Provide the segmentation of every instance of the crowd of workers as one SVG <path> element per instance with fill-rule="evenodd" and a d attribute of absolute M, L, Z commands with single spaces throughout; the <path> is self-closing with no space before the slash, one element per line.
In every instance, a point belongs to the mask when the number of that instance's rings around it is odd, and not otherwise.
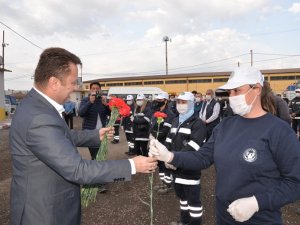
<path fill-rule="evenodd" d="M 300 89 L 296 89 L 296 97 L 288 103 L 273 93 L 268 82 L 264 81 L 260 71 L 239 72 L 239 76 L 251 75 L 255 78 L 251 82 L 246 77 L 243 82 L 229 88 L 224 88 L 221 96 L 216 96 L 214 90 L 210 89 L 206 90 L 205 95 L 196 91 L 190 92 L 183 92 L 176 96 L 163 92 L 155 96 L 153 100 L 147 99 L 142 92 L 136 96 L 128 95 L 125 100 L 131 110 L 130 115 L 118 120 L 115 125 L 115 134 L 112 144 L 118 144 L 120 139 L 119 132 L 120 128 L 125 132 L 128 148 L 125 153 L 130 156 L 136 155 L 149 156 L 149 142 L 151 150 L 151 140 L 157 140 L 160 148 L 166 149 L 170 152 L 197 152 L 206 143 L 217 142 L 215 127 L 219 125 L 221 121 L 231 121 L 226 117 L 242 116 L 247 115 L 252 110 L 254 102 L 259 98 L 261 112 L 266 112 L 269 117 L 263 122 L 270 123 L 277 117 L 285 123 L 291 126 L 297 134 L 300 128 Z M 206 166 L 196 169 L 183 166 L 181 168 L 173 165 L 167 161 L 162 160 L 158 162 L 160 183 L 153 188 L 160 194 L 164 194 L 174 190 L 179 199 L 180 213 L 180 219 L 171 225 L 180 225 L 184 224 L 195 225 L 201 224 L 203 209 L 200 199 L 200 185 L 201 169 L 208 167 Z M 81 102 L 79 109 L 79 115 L 83 117 L 83 129 L 93 129 L 105 126 L 109 117 L 109 110 L 106 97 L 102 96 L 95 97 L 101 89 L 100 84 L 96 82 L 90 84 L 91 90 L 90 95 Z M 220 214 L 219 222 L 230 220 L 224 209 L 224 203 L 220 203 L 216 208 Z M 257 149 L 249 148 L 247 153 L 244 153 L 244 160 L 255 161 Z M 259 92 L 250 103 L 243 102 L 243 96 L 259 88 Z M 235 220 L 242 222 L 248 220 L 256 211 L 246 218 L 237 216 L 232 207 L 228 211 Z M 154 112 L 163 112 L 166 116 L 162 123 L 158 123 Z M 281 220 L 276 208 L 271 224 L 281 224 Z M 244 84 L 250 88 L 243 95 L 239 95 L 240 89 Z M 244 121 L 233 125 L 246 130 L 247 122 Z M 261 213 L 257 218 L 267 221 L 270 215 Z M 230 131 L 232 122 L 222 128 L 223 132 Z M 90 150 L 93 160 L 97 152 L 97 148 Z M 240 165 L 232 162 L 232 167 L 238 171 Z M 258 142 L 253 144 L 257 148 L 261 147 Z M 234 95 L 237 100 L 229 100 Z M 256 128 L 248 131 L 255 133 Z M 229 136 L 229 139 L 235 139 L 235 136 Z M 227 200 L 236 200 L 227 196 Z M 247 141 L 244 136 L 240 141 Z M 159 148 L 152 143 L 152 148 Z M 227 139 L 224 146 L 228 145 Z M 226 175 L 223 179 L 229 179 Z M 238 136 L 234 131 L 232 134 Z"/>
<path fill-rule="evenodd" d="M 78 113 L 83 119 L 82 130 L 69 129 L 67 115 L 72 111 L 74 104 L 67 104 L 71 93 L 77 88 L 78 74 L 78 67 L 82 65 L 80 58 L 72 53 L 62 48 L 48 48 L 41 53 L 34 75 L 34 86 L 20 104 L 13 117 L 9 135 L 9 147 L 12 159 L 13 176 L 11 181 L 10 202 L 10 224 L 15 225 L 23 225 L 40 224 L 81 225 L 81 185 L 123 181 L 129 181 L 137 173 L 153 174 L 159 161 L 159 177 L 162 182 L 156 188 L 159 193 L 166 193 L 173 187 L 179 200 L 180 214 L 178 221 L 174 221 L 171 225 L 198 225 L 202 223 L 203 208 L 200 199 L 201 190 L 200 186 L 201 170 L 214 165 L 216 173 L 216 225 L 258 224 L 271 225 L 283 225 L 280 208 L 300 199 L 300 143 L 295 133 L 299 127 L 299 106 L 300 90 L 296 89 L 297 97 L 290 102 L 290 113 L 286 104 L 274 95 L 264 79 L 260 71 L 252 67 L 238 68 L 232 72 L 227 83 L 219 88 L 228 94 L 229 103 L 224 100 L 217 100 L 213 90 L 207 90 L 204 100 L 199 93 L 184 92 L 170 98 L 166 92 L 156 96 L 153 101 L 148 101 L 142 93 L 137 96 L 126 96 L 126 102 L 131 108 L 131 115 L 119 120 L 115 125 L 115 131 L 110 127 L 105 128 L 110 112 L 106 98 L 100 94 L 100 83 L 91 83 L 91 92 L 80 104 Z M 89 147 L 93 160 L 105 135 L 109 138 L 115 137 L 112 143 L 119 144 L 119 127 L 124 127 L 128 143 L 128 155 L 138 155 L 127 159 L 98 161 L 83 159 L 76 147 Z"/>

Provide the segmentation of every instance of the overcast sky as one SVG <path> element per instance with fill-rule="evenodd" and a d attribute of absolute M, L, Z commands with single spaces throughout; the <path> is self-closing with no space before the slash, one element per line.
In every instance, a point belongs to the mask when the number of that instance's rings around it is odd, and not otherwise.
<path fill-rule="evenodd" d="M 0 0 L 0 29 L 5 31 L 5 43 L 9 44 L 5 49 L 5 67 L 14 72 L 5 74 L 5 89 L 22 90 L 29 90 L 33 84 L 32 78 L 39 56 L 43 49 L 50 47 L 63 47 L 79 56 L 83 63 L 83 80 L 121 76 L 165 74 L 165 43 L 161 40 L 167 35 L 171 40 L 168 45 L 169 74 L 220 71 L 233 70 L 239 60 L 241 65 L 249 65 L 251 48 L 253 52 L 254 66 L 260 69 L 293 68 L 300 68 L 300 2 L 285 0 L 180 0 L 153 0 L 149 1 L 137 0 L 67 0 L 63 1 L 57 0 Z"/>

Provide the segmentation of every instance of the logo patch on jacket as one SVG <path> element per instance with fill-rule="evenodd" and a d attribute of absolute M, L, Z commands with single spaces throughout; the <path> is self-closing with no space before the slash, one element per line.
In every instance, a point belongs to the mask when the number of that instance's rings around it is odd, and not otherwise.
<path fill-rule="evenodd" d="M 252 162 L 256 161 L 257 159 L 257 151 L 253 148 L 249 148 L 245 150 L 243 154 L 243 156 L 244 160 L 251 163 Z"/>

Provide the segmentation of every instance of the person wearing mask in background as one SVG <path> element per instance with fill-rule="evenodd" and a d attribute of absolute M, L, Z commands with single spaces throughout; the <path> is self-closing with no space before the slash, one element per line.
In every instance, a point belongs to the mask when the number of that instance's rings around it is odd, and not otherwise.
<path fill-rule="evenodd" d="M 289 104 L 289 108 L 291 109 L 290 113 L 292 120 L 292 127 L 297 135 L 299 130 L 300 132 L 300 88 L 298 88 L 294 91 L 296 92 L 296 97 L 291 100 Z M 299 135 L 299 141 L 300 139 L 300 133 Z"/>
<path fill-rule="evenodd" d="M 108 117 L 110 114 L 110 110 L 108 106 L 106 101 L 106 97 L 100 94 L 101 88 L 100 83 L 96 82 L 92 82 L 90 85 L 90 92 L 88 96 L 82 99 L 79 108 L 78 115 L 83 118 L 82 129 L 87 130 L 99 129 L 106 126 L 108 121 Z M 89 146 L 89 150 L 92 160 L 95 160 L 100 146 Z M 104 185 L 99 185 L 99 189 L 98 189 L 100 193 L 106 193 L 107 191 L 106 185 L 102 184 Z"/>
<path fill-rule="evenodd" d="M 290 126 L 291 122 L 291 118 L 289 112 L 288 106 L 286 102 L 280 97 L 276 95 L 272 92 L 272 90 L 268 81 L 264 81 L 261 98 L 263 109 L 268 112 L 272 113 L 272 114 L 277 116 L 288 123 Z"/>
<path fill-rule="evenodd" d="M 75 106 L 76 106 L 75 103 L 70 100 L 70 97 L 63 105 L 63 106 L 65 110 L 63 113 L 64 118 L 66 122 L 70 129 L 73 129 L 73 118 L 76 113 Z"/>
<path fill-rule="evenodd" d="M 222 120 L 224 116 L 225 111 L 227 106 L 226 105 L 225 99 L 223 97 L 219 96 L 217 99 L 217 100 L 220 105 L 220 120 Z"/>
<path fill-rule="evenodd" d="M 172 111 L 173 114 L 177 116 L 178 116 L 178 112 L 176 108 L 176 99 L 175 95 L 170 95 L 169 98 L 168 107 L 170 111 Z"/>
<path fill-rule="evenodd" d="M 128 151 L 124 153 L 126 154 L 131 155 L 134 155 L 134 145 L 133 126 L 133 121 L 134 117 L 133 115 L 135 107 L 134 103 L 134 99 L 132 95 L 127 95 L 126 100 L 127 105 L 130 107 L 130 114 L 128 115 L 129 116 L 123 117 L 121 126 L 125 133 L 127 142 L 128 144 Z"/>
<path fill-rule="evenodd" d="M 161 143 L 165 142 L 168 133 L 169 133 L 173 119 L 176 117 L 168 107 L 169 102 L 168 101 L 169 98 L 168 93 L 164 92 L 157 95 L 152 105 L 152 109 L 153 109 L 152 113 L 154 114 L 156 112 L 161 112 L 167 115 L 163 122 L 161 122 L 158 126 L 157 119 L 157 118 L 152 115 L 151 122 L 150 132 L 153 137 L 153 138 L 157 138 Z M 165 165 L 162 161 L 158 164 L 159 170 L 159 175 L 160 183 L 157 185 L 153 187 L 153 189 L 158 191 L 158 193 L 163 194 L 167 193 L 169 191 L 171 182 L 170 172 L 166 169 Z"/>
<path fill-rule="evenodd" d="M 138 94 L 136 100 L 136 107 L 134 113 L 133 125 L 134 143 L 134 154 L 146 156 L 148 156 L 148 146 L 150 131 L 150 121 L 152 114 L 152 112 L 150 106 L 145 98 L 144 94 Z"/>
<path fill-rule="evenodd" d="M 181 92 L 177 99 L 177 109 L 180 115 L 173 120 L 171 130 L 165 142 L 166 148 L 171 152 L 195 152 L 199 150 L 203 143 L 206 137 L 206 129 L 205 125 L 198 116 L 194 114 L 194 95 L 190 92 Z M 190 225 L 201 225 L 203 209 L 200 199 L 200 178 L 201 174 L 200 170 L 188 170 L 181 168 L 176 168 L 167 163 L 166 162 L 166 167 L 172 170 L 173 180 L 174 178 L 174 187 L 176 194 L 180 201 L 180 222 L 172 222 L 171 225 L 189 224 Z"/>
<path fill-rule="evenodd" d="M 262 108 L 261 96 L 264 78 L 260 71 L 252 67 L 239 67 L 232 72 L 227 83 L 219 88 L 228 90 L 230 105 L 236 115 L 226 118 L 215 128 L 211 137 L 197 152 L 169 152 L 167 148 L 157 141 L 151 142 L 149 153 L 156 156 L 158 160 L 165 161 L 178 169 L 197 170 L 207 168 L 214 164 L 216 171 L 216 215 L 217 225 L 235 225 L 239 224 L 256 225 L 260 224 L 267 225 L 283 225 L 280 208 L 287 204 L 294 202 L 300 198 L 300 143 L 290 125 Z"/>
<path fill-rule="evenodd" d="M 13 117 L 9 137 L 9 148 L 11 152 L 12 160 L 13 176 L 11 181 L 10 202 L 10 225 L 80 225 L 81 217 L 80 184 L 95 184 L 120 180 L 129 181 L 134 173 L 151 173 L 156 166 L 156 159 L 148 157 L 136 157 L 132 159 L 100 161 L 83 159 L 79 153 L 77 147 L 99 146 L 105 134 L 111 139 L 113 135 L 113 128 L 106 128 L 90 130 L 70 130 L 62 118 L 63 104 L 77 88 L 78 74 L 78 67 L 82 65 L 80 59 L 72 53 L 62 48 L 49 48 L 44 50 L 40 56 L 34 75 L 34 86 L 22 101 Z"/>
<path fill-rule="evenodd" d="M 196 94 L 195 97 L 194 111 L 195 115 L 199 115 L 199 114 L 204 102 L 203 102 L 202 98 L 202 94 L 200 92 Z"/>
<path fill-rule="evenodd" d="M 207 132 L 206 141 L 208 141 L 209 137 L 210 137 L 215 126 L 219 124 L 220 120 L 220 106 L 219 102 L 214 99 L 214 92 L 212 89 L 208 89 L 206 92 L 206 96 L 205 97 L 206 101 L 204 102 L 201 110 L 199 114 L 200 119 L 206 124 Z"/>

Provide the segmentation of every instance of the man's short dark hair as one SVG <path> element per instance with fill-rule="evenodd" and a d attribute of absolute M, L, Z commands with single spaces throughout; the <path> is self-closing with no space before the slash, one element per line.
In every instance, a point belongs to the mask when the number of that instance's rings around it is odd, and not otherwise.
<path fill-rule="evenodd" d="M 70 63 L 74 63 L 76 65 L 82 65 L 80 58 L 75 55 L 72 53 L 62 48 L 49 48 L 44 50 L 40 56 L 40 57 L 39 61 L 35 70 L 34 79 L 35 83 L 44 86 L 48 83 L 49 78 L 53 76 L 63 81 L 63 77 L 70 72 Z"/>
<path fill-rule="evenodd" d="M 197 94 L 197 92 L 195 89 L 193 92 L 192 90 L 192 94 L 195 94 L 193 95 Z"/>
<path fill-rule="evenodd" d="M 94 82 L 90 83 L 90 90 L 94 84 L 95 85 L 99 86 L 100 90 L 101 88 L 101 86 L 99 82 Z"/>

